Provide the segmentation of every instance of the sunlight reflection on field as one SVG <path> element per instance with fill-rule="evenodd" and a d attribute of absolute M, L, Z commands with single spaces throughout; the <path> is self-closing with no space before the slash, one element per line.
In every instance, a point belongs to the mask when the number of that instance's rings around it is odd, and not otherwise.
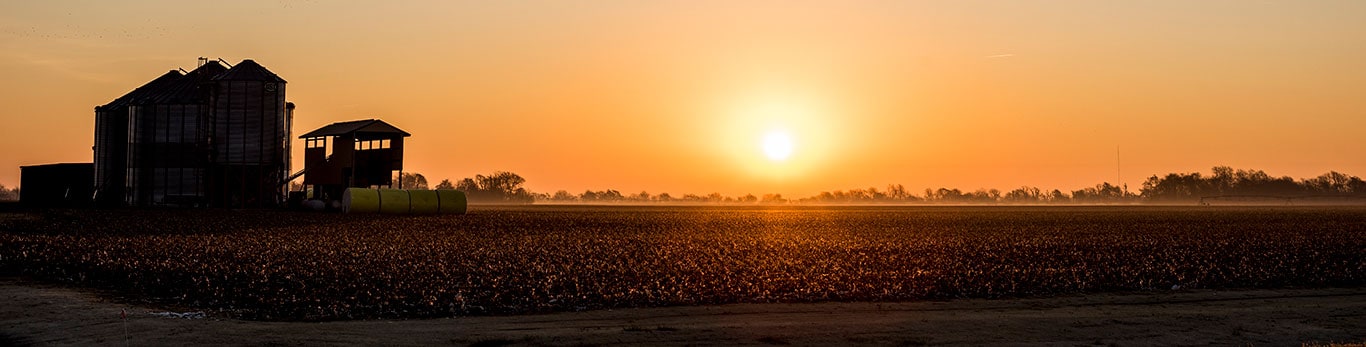
<path fill-rule="evenodd" d="M 1011 297 L 1091 292 L 1205 288 L 1361 285 L 1365 275 L 1366 221 L 1363 208 L 1036 207 L 638 207 L 534 206 L 474 209 L 466 216 L 402 216 L 311 214 L 258 211 L 92 211 L 34 214 L 32 218 L 0 218 L 0 254 L 6 272 L 108 289 L 130 298 L 257 319 L 340 319 L 374 317 L 418 317 L 563 311 L 624 307 L 715 304 L 743 302 L 888 301 L 966 297 Z"/>

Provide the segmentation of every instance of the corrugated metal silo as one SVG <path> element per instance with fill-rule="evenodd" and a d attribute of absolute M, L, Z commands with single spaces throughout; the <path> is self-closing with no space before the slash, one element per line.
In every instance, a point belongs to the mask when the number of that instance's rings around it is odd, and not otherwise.
<path fill-rule="evenodd" d="M 210 197 L 211 205 L 227 207 L 268 207 L 282 204 L 287 187 L 282 184 L 289 173 L 289 126 L 291 122 L 285 99 L 285 81 L 252 60 L 245 60 L 214 78 L 214 91 L 210 103 L 211 149 L 210 191 L 219 195 Z"/>
<path fill-rule="evenodd" d="M 127 204 L 137 206 L 160 205 L 199 205 L 207 202 L 204 181 L 205 168 L 208 163 L 208 143 L 206 119 L 208 115 L 207 95 L 212 91 L 212 78 L 227 70 L 216 62 L 209 62 L 130 105 L 128 115 L 127 188 Z"/>
<path fill-rule="evenodd" d="M 169 84 L 178 80 L 183 76 L 179 70 L 172 70 L 105 105 L 95 107 L 94 179 L 95 201 L 99 206 L 116 206 L 121 204 L 125 198 L 127 160 L 128 128 L 129 105 L 132 101 L 143 98 L 160 90 Z"/>

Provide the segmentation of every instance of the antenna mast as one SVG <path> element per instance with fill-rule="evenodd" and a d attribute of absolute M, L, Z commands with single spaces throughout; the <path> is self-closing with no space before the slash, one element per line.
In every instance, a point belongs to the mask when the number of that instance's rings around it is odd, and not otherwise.
<path fill-rule="evenodd" d="M 1127 195 L 1127 186 L 1122 185 L 1122 176 L 1120 156 L 1120 149 L 1119 145 L 1116 145 L 1116 173 L 1117 175 L 1116 184 L 1123 187 L 1123 191 L 1124 195 Z"/>

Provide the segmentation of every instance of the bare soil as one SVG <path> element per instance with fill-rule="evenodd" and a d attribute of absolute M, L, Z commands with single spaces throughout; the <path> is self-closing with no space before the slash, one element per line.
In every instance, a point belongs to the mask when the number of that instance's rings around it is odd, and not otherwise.
<path fill-rule="evenodd" d="M 888 303 L 749 304 L 589 311 L 533 315 L 466 317 L 419 320 L 381 320 L 321 322 L 264 322 L 208 317 L 197 319 L 165 318 L 166 309 L 125 305 L 95 292 L 12 278 L 0 280 L 0 345 L 480 345 L 593 345 L 616 344 L 686 345 L 1156 345 L 1299 345 L 1305 343 L 1366 342 L 1366 288 L 1211 291 L 1172 291 L 1000 300 L 981 299 Z"/>

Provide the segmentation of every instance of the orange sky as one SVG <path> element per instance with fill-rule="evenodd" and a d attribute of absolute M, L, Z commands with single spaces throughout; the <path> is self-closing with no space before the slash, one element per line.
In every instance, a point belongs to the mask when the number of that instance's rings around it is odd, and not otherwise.
<path fill-rule="evenodd" d="M 13 1 L 0 4 L 0 115 L 0 184 L 17 185 L 20 165 L 92 161 L 93 109 L 174 68 L 193 69 L 198 56 L 256 60 L 289 81 L 287 99 L 297 104 L 295 134 L 337 121 L 378 117 L 409 131 L 407 167 L 435 181 L 506 169 L 523 175 L 534 192 L 616 189 L 626 192 L 814 195 L 818 191 L 903 184 L 916 192 L 928 187 L 1009 189 L 1025 185 L 1068 190 L 1116 179 L 1116 145 L 1122 150 L 1122 179 L 1133 191 L 1152 173 L 1207 171 L 1215 165 L 1263 169 L 1274 175 L 1309 177 L 1331 170 L 1366 176 L 1366 2 L 1360 1 L 772 1 L 440 1 L 391 5 L 368 1 L 260 1 L 200 2 Z M 785 129 L 797 143 L 790 160 L 772 163 L 760 151 L 760 139 L 773 129 Z"/>

